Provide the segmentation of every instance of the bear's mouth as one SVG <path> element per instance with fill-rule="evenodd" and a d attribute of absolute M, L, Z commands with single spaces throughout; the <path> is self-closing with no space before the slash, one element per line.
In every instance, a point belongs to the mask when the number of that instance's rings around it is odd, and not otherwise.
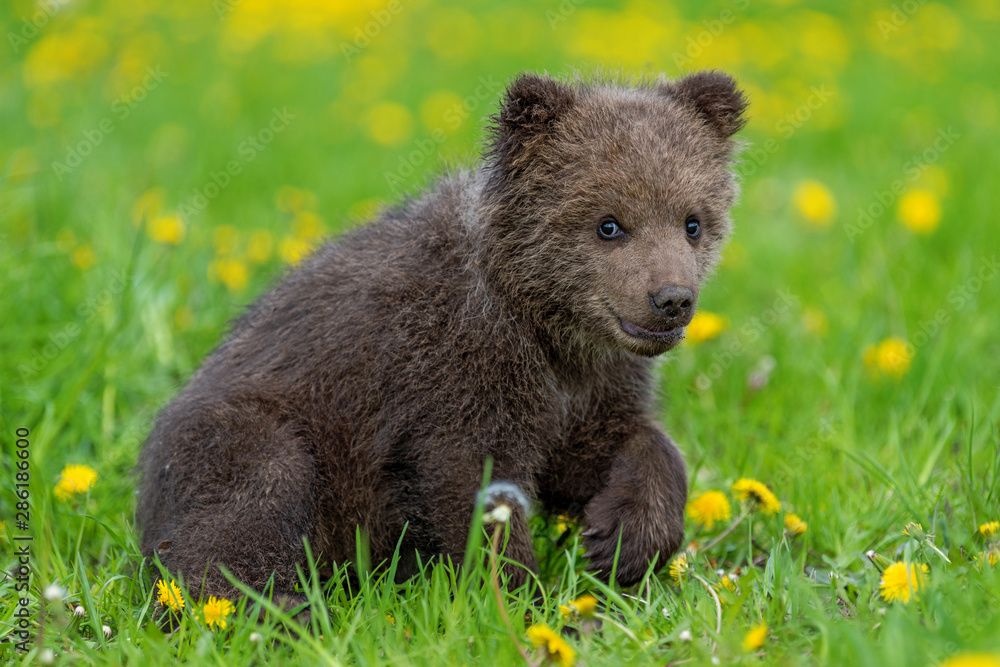
<path fill-rule="evenodd" d="M 619 317 L 619 323 L 622 330 L 630 336 L 647 340 L 655 341 L 661 343 L 671 343 L 680 339 L 683 335 L 683 327 L 677 327 L 664 330 L 650 330 Z"/>

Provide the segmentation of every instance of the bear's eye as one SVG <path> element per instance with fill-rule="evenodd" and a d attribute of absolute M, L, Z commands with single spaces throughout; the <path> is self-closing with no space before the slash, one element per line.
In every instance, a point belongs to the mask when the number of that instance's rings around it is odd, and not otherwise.
<path fill-rule="evenodd" d="M 696 238 L 700 235 L 701 229 L 699 220 L 694 216 L 689 216 L 686 220 L 685 226 L 687 234 L 689 238 Z"/>
<path fill-rule="evenodd" d="M 601 238 L 607 240 L 619 238 L 625 235 L 617 221 L 614 217 L 608 216 L 599 223 L 598 229 L 598 233 Z"/>

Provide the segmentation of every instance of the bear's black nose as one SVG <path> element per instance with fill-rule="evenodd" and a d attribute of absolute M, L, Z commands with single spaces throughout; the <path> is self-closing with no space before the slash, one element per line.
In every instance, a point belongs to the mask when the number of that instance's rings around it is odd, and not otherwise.
<path fill-rule="evenodd" d="M 694 293 L 690 288 L 674 285 L 662 286 L 656 294 L 650 294 L 650 303 L 653 313 L 673 326 L 683 326 L 687 324 L 692 314 L 694 302 Z"/>

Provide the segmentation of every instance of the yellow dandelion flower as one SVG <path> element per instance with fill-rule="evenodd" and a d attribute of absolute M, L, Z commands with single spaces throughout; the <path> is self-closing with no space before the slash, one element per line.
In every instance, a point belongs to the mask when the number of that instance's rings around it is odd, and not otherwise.
<path fill-rule="evenodd" d="M 716 590 L 725 590 L 734 593 L 738 593 L 738 588 L 734 579 L 735 575 L 720 574 L 719 580 L 715 586 Z"/>
<path fill-rule="evenodd" d="M 221 225 L 213 229 L 212 234 L 212 241 L 215 252 L 219 255 L 230 255 L 234 253 L 239 239 L 239 233 L 235 226 L 231 225 Z"/>
<path fill-rule="evenodd" d="M 839 20 L 824 13 L 816 12 L 804 12 L 796 15 L 793 34 L 797 37 L 798 46 L 801 51 L 812 63 L 825 61 L 837 66 L 842 66 L 850 60 L 851 43 L 850 38 Z"/>
<path fill-rule="evenodd" d="M 22 183 L 32 177 L 39 168 L 38 160 L 32 149 L 28 147 L 16 148 L 10 156 L 6 165 L 7 175 L 11 183 Z M 52 95 L 51 89 L 47 94 Z"/>
<path fill-rule="evenodd" d="M 107 56 L 109 49 L 107 40 L 101 32 L 96 22 L 81 21 L 72 24 L 72 29 L 52 33 L 39 40 L 27 54 L 23 67 L 23 75 L 26 83 L 32 87 L 39 87 L 63 81 L 83 82 L 93 69 Z"/>
<path fill-rule="evenodd" d="M 981 551 L 975 559 L 975 564 L 981 571 L 985 565 L 996 566 L 1000 560 L 1000 549 L 994 546 L 987 551 Z"/>
<path fill-rule="evenodd" d="M 750 652 L 755 651 L 761 648 L 767 636 L 768 628 L 766 624 L 761 624 L 754 627 L 746 633 L 742 641 L 742 648 L 744 652 Z"/>
<path fill-rule="evenodd" d="M 797 185 L 793 194 L 793 204 L 802 217 L 810 224 L 817 227 L 827 227 L 832 223 L 836 210 L 836 205 L 833 195 L 826 186 L 816 180 L 805 180 Z"/>
<path fill-rule="evenodd" d="M 789 512 L 784 515 L 784 524 L 786 529 L 791 535 L 796 536 L 802 535 L 807 531 L 808 525 L 803 519 L 796 514 Z"/>
<path fill-rule="evenodd" d="M 184 240 L 186 229 L 184 223 L 178 215 L 172 214 L 157 217 L 150 221 L 147 228 L 147 233 L 151 239 L 159 243 L 174 245 L 178 245 Z"/>
<path fill-rule="evenodd" d="M 749 503 L 754 508 L 766 514 L 776 514 L 781 508 L 780 502 L 767 486 L 756 480 L 742 477 L 733 484 L 732 489 L 735 497 L 741 501 Z"/>
<path fill-rule="evenodd" d="M 995 654 L 981 653 L 962 653 L 950 658 L 940 665 L 940 667 L 1000 667 L 1000 656 Z"/>
<path fill-rule="evenodd" d="M 697 523 L 709 529 L 713 528 L 715 522 L 728 520 L 731 516 L 731 506 L 727 497 L 721 491 L 711 490 L 703 493 L 688 503 L 687 510 L 688 516 Z"/>
<path fill-rule="evenodd" d="M 174 314 L 174 324 L 178 331 L 183 331 L 190 329 L 194 322 L 194 314 L 190 307 L 183 305 L 176 310 Z"/>
<path fill-rule="evenodd" d="M 157 581 L 157 599 L 160 605 L 168 607 L 173 611 L 179 611 L 184 608 L 185 602 L 180 589 L 173 579 L 168 583 L 162 579 Z"/>
<path fill-rule="evenodd" d="M 559 605 L 560 612 L 565 619 L 576 617 L 590 618 L 594 615 L 598 600 L 592 595 L 586 594 L 568 603 L 568 605 Z"/>
<path fill-rule="evenodd" d="M 686 328 L 686 340 L 692 343 L 700 343 L 714 338 L 721 334 L 728 326 L 727 320 L 721 316 L 717 314 L 705 311 L 698 311 L 694 316 Z"/>
<path fill-rule="evenodd" d="M 394 616 L 390 613 L 387 613 L 385 616 L 386 620 L 391 626 L 395 626 L 395 620 Z"/>
<path fill-rule="evenodd" d="M 455 111 L 463 109 L 463 99 L 453 91 L 447 90 L 440 90 L 431 94 L 420 103 L 419 113 L 421 122 L 428 131 L 442 130 L 446 133 L 450 133 L 461 127 L 465 118 Z"/>
<path fill-rule="evenodd" d="M 985 523 L 979 526 L 979 532 L 987 539 L 992 537 L 998 533 L 1000 533 L 1000 521 L 993 521 L 991 522 Z"/>
<path fill-rule="evenodd" d="M 323 235 L 323 229 L 324 225 L 323 220 L 319 215 L 309 211 L 299 211 L 295 215 L 291 223 L 293 231 L 295 237 L 306 241 L 310 241 L 318 238 Z"/>
<path fill-rule="evenodd" d="M 927 575 L 929 571 L 926 565 L 907 564 L 902 562 L 895 562 L 888 566 L 883 573 L 880 585 L 882 598 L 888 602 L 900 601 L 905 604 L 910 602 L 911 597 L 916 598 L 920 588 L 926 585 Z"/>
<path fill-rule="evenodd" d="M 900 222 L 911 231 L 918 234 L 930 234 L 938 227 L 941 217 L 941 206 L 937 195 L 929 190 L 911 190 L 900 197 L 897 213 Z"/>
<path fill-rule="evenodd" d="M 60 501 L 67 501 L 75 495 L 85 493 L 93 486 L 98 476 L 97 471 L 87 465 L 67 464 L 64 468 L 56 485 L 54 493 Z"/>
<path fill-rule="evenodd" d="M 260 230 L 252 233 L 249 238 L 247 246 L 247 257 L 251 262 L 258 263 L 266 262 L 271 256 L 273 245 L 272 235 L 268 231 Z"/>
<path fill-rule="evenodd" d="M 88 243 L 80 246 L 73 251 L 71 255 L 71 260 L 74 265 L 81 270 L 86 270 L 92 267 L 96 261 L 96 255 L 93 249 Z"/>
<path fill-rule="evenodd" d="M 690 567 L 687 556 L 687 554 L 680 554 L 670 562 L 668 570 L 669 576 L 679 585 L 684 579 Z"/>
<path fill-rule="evenodd" d="M 527 636 L 534 646 L 544 650 L 546 660 L 561 667 L 571 667 L 575 662 L 576 652 L 560 635 L 544 624 L 534 624 L 527 631 Z"/>
<path fill-rule="evenodd" d="M 154 187 L 141 195 L 134 204 L 131 211 L 133 221 L 137 227 L 144 220 L 150 220 L 158 216 L 163 208 L 166 196 L 165 190 L 161 187 Z"/>
<path fill-rule="evenodd" d="M 215 277 L 231 291 L 238 291 L 243 289 L 247 285 L 248 279 L 248 272 L 246 264 L 240 260 L 229 258 L 220 258 L 213 263 L 210 273 L 214 272 Z"/>
<path fill-rule="evenodd" d="M 232 602 L 225 598 L 218 598 L 214 596 L 210 596 L 208 601 L 202 606 L 202 615 L 206 624 L 211 628 L 215 625 L 224 630 L 227 626 L 227 619 L 232 613 L 234 609 Z"/>
<path fill-rule="evenodd" d="M 922 526 L 922 524 L 915 522 L 908 522 L 905 526 L 902 532 L 903 535 L 918 538 L 923 537 L 924 533 Z"/>
<path fill-rule="evenodd" d="M 898 380 L 909 370 L 915 351 L 912 345 L 903 339 L 895 336 L 882 341 L 876 345 L 870 345 L 865 348 L 863 355 L 864 364 L 874 373 L 887 375 Z"/>
<path fill-rule="evenodd" d="M 414 124 L 413 116 L 409 109 L 401 104 L 390 102 L 380 102 L 371 107 L 364 116 L 364 121 L 369 137 L 379 145 L 390 147 L 397 147 L 406 144 L 411 138 L 413 134 Z"/>
<path fill-rule="evenodd" d="M 560 534 L 574 527 L 577 521 L 572 517 L 566 514 L 558 514 L 556 517 L 556 529 Z"/>
<path fill-rule="evenodd" d="M 276 204 L 279 210 L 292 213 L 302 210 L 311 210 L 315 208 L 317 203 L 317 198 L 314 192 L 286 185 L 279 188 L 276 194 Z"/>
<path fill-rule="evenodd" d="M 283 261 L 290 264 L 296 264 L 309 255 L 312 247 L 308 242 L 291 237 L 283 239 L 280 246 L 279 253 Z"/>
<path fill-rule="evenodd" d="M 807 307 L 803 313 L 802 322 L 805 329 L 809 334 L 819 337 L 825 336 L 829 328 L 829 324 L 828 319 L 823 312 L 815 308 Z"/>

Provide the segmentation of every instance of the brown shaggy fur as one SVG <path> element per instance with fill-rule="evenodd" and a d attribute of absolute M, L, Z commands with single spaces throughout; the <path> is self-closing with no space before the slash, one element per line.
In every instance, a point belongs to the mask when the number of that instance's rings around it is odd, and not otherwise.
<path fill-rule="evenodd" d="M 161 546 L 163 563 L 204 594 L 233 595 L 217 564 L 259 590 L 273 574 L 276 592 L 292 592 L 306 537 L 325 563 L 354 560 L 356 526 L 367 532 L 374 564 L 390 558 L 405 527 L 400 571 L 411 574 L 417 555 L 462 557 L 486 457 L 494 459 L 492 479 L 512 482 L 548 511 L 575 511 L 583 516 L 591 567 L 608 577 L 620 536 L 617 580 L 626 585 L 637 582 L 654 559 L 662 564 L 681 545 L 687 479 L 681 455 L 653 417 L 651 358 L 677 345 L 694 310 L 699 285 L 711 270 L 729 228 L 728 212 L 738 192 L 729 168 L 746 103 L 731 77 L 708 71 L 672 83 L 566 83 L 542 76 L 522 75 L 511 84 L 493 123 L 488 151 L 476 170 L 444 175 L 432 190 L 383 213 L 377 220 L 324 246 L 253 306 L 159 418 L 141 453 L 142 488 L 138 514 L 145 556 Z M 516 507 L 506 555 L 531 570 L 538 570 L 524 512 Z M 610 240 L 599 237 L 598 228 L 613 215 L 624 235 Z M 696 239 L 685 234 L 692 216 L 702 225 Z M 687 295 L 684 303 L 660 302 L 678 290 Z M 525 580 L 524 570 L 509 570 L 514 585 Z"/>

